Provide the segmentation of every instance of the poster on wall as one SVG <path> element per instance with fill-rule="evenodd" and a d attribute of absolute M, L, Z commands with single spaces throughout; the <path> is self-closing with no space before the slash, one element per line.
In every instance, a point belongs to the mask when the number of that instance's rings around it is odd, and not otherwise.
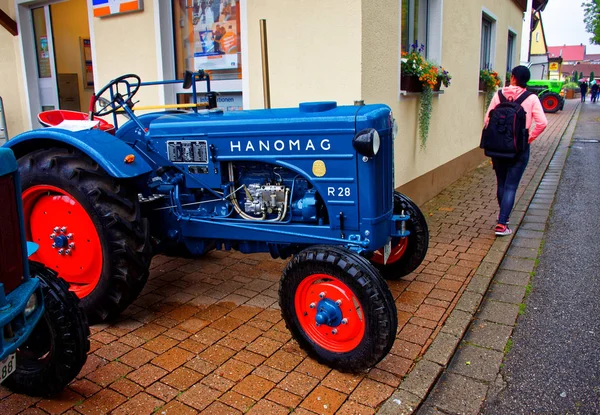
<path fill-rule="evenodd" d="M 104 17 L 111 16 L 119 14 L 132 12 L 139 11 L 143 11 L 143 0 L 92 0 L 93 10 L 95 17 Z"/>
<path fill-rule="evenodd" d="M 203 69 L 207 70 L 224 69 L 234 69 L 238 67 L 239 38 L 237 22 L 237 13 L 239 9 L 235 0 L 194 0 L 192 8 L 192 22 L 194 37 L 194 64 L 195 70 Z"/>
<path fill-rule="evenodd" d="M 84 88 L 89 89 L 93 89 L 94 87 L 93 64 L 92 61 L 91 44 L 90 39 L 86 39 L 80 38 L 81 45 L 81 49 L 83 68 L 83 75 Z"/>

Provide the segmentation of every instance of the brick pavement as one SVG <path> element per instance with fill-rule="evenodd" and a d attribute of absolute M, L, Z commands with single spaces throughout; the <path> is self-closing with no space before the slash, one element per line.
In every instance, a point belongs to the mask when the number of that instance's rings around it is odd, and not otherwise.
<path fill-rule="evenodd" d="M 373 414 L 393 393 L 438 335 L 495 240 L 492 230 L 497 212 L 494 174 L 488 162 L 453 184 L 421 207 L 428 220 L 431 238 L 429 252 L 423 264 L 413 273 L 389 284 L 398 308 L 398 334 L 390 354 L 374 368 L 363 374 L 344 374 L 319 364 L 307 357 L 290 335 L 281 317 L 277 301 L 278 282 L 286 261 L 274 260 L 265 254 L 245 255 L 235 252 L 214 251 L 199 260 L 157 256 L 153 261 L 149 281 L 138 300 L 126 310 L 118 321 L 91 327 L 91 349 L 87 363 L 75 381 L 59 396 L 49 399 L 33 398 L 11 393 L 0 386 L 0 414 L 98 414 L 102 413 L 161 414 L 211 413 L 222 414 L 286 414 L 293 410 L 296 414 Z M 532 148 L 532 157 L 520 188 L 522 193 L 554 141 L 563 131 L 575 108 L 570 102 L 562 113 L 549 116 L 549 127 Z"/>

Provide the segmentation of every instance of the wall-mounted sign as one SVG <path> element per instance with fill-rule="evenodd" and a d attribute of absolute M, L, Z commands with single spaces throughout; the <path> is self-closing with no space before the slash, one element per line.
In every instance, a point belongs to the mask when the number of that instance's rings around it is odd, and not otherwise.
<path fill-rule="evenodd" d="M 124 13 L 139 11 L 143 11 L 143 0 L 92 0 L 93 10 L 95 17 L 104 17 Z"/>

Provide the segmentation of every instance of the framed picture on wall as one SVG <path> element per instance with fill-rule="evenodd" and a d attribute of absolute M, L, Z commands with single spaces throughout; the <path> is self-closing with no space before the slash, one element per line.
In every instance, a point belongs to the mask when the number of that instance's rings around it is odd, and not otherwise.
<path fill-rule="evenodd" d="M 95 17 L 106 17 L 124 13 L 134 12 L 143 10 L 143 0 L 92 0 L 93 10 Z"/>
<path fill-rule="evenodd" d="M 89 39 L 80 38 L 81 50 L 82 61 L 83 85 L 84 89 L 94 89 L 94 83 L 93 66 L 91 50 L 91 43 Z"/>

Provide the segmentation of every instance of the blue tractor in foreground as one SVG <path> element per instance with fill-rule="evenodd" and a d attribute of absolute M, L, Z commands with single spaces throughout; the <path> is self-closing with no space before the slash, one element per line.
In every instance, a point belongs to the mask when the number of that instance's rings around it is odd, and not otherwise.
<path fill-rule="evenodd" d="M 205 72 L 187 73 L 184 80 L 143 83 L 137 75 L 125 75 L 111 81 L 93 97 L 88 121 L 71 121 L 67 115 L 57 127 L 34 130 L 17 136 L 6 144 L 17 156 L 21 175 L 27 237 L 41 245 L 35 259 L 60 272 L 80 299 L 91 321 L 99 322 L 116 316 L 139 295 L 146 281 L 151 257 L 159 252 L 199 256 L 212 249 L 237 250 L 245 253 L 268 252 L 275 258 L 292 258 L 283 272 L 279 292 L 282 314 L 294 338 L 314 358 L 340 370 L 355 371 L 376 365 L 392 347 L 397 329 L 397 313 L 394 300 L 383 277 L 396 279 L 415 270 L 424 259 L 428 245 L 428 226 L 418 207 L 408 197 L 394 191 L 394 138 L 398 129 L 387 105 L 338 106 L 335 102 L 307 102 L 295 108 L 224 112 L 216 106 L 216 93 L 210 91 L 210 78 Z M 133 99 L 140 86 L 179 82 L 193 89 L 191 111 L 162 111 L 136 116 Z M 196 84 L 206 80 L 208 105 L 197 104 Z M 112 114 L 114 126 L 99 125 L 96 118 Z M 119 129 L 117 114 L 130 118 Z"/>
<path fill-rule="evenodd" d="M 14 391 L 31 395 L 44 396 L 57 393 L 75 378 L 86 361 L 90 345 L 88 340 L 89 330 L 86 317 L 79 305 L 79 299 L 69 291 L 68 286 L 54 271 L 37 262 L 27 260 L 27 254 L 37 250 L 37 244 L 26 242 L 24 235 L 17 163 L 11 150 L 0 147 L 0 215 L 3 223 L 0 235 L 0 382 Z"/>

